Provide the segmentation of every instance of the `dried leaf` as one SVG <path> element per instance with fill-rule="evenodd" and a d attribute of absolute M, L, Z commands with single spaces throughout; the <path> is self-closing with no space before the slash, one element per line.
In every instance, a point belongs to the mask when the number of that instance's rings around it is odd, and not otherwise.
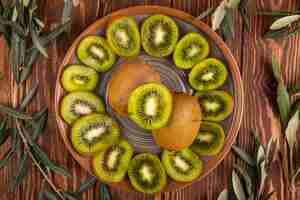
<path fill-rule="evenodd" d="M 1 122 L 0 129 L 0 146 L 4 144 L 8 138 L 10 134 L 9 133 L 9 132 L 6 128 L 7 122 L 7 118 L 6 118 Z"/>
<path fill-rule="evenodd" d="M 100 190 L 101 198 L 99 199 L 104 200 L 112 200 L 111 197 L 110 191 L 109 190 L 107 186 L 108 185 L 102 184 L 100 186 Z"/>
<path fill-rule="evenodd" d="M 234 170 L 233 169 L 232 176 L 232 181 L 234 192 L 238 200 L 244 200 L 248 199 L 246 197 L 245 191 L 244 191 L 242 183 L 240 179 Z"/>
<path fill-rule="evenodd" d="M 288 121 L 290 110 L 290 104 L 289 95 L 285 86 L 282 81 L 280 82 L 279 83 L 277 89 L 277 100 L 278 108 L 280 113 L 281 121 L 285 127 Z"/>
<path fill-rule="evenodd" d="M 212 27 L 213 31 L 215 31 L 220 28 L 221 25 L 226 14 L 226 0 L 223 0 L 220 4 L 216 9 L 212 15 Z"/>
<path fill-rule="evenodd" d="M 62 25 L 63 24 L 71 20 L 72 10 L 73 7 L 72 2 L 71 0 L 64 0 L 64 6 L 63 11 L 61 23 L 62 21 Z M 68 31 L 69 33 L 70 31 L 71 26 L 69 25 L 68 29 L 67 27 Z"/>
<path fill-rule="evenodd" d="M 213 7 L 211 7 L 209 8 L 203 12 L 197 17 L 196 18 L 197 20 L 201 20 L 209 16 L 210 14 L 211 16 L 211 13 L 216 9 Z"/>
<path fill-rule="evenodd" d="M 35 96 L 37 92 L 38 87 L 38 83 L 35 83 L 31 90 L 28 93 L 23 99 L 19 107 L 19 108 L 22 112 L 31 101 Z"/>
<path fill-rule="evenodd" d="M 257 165 L 259 166 L 261 162 L 265 160 L 265 151 L 263 146 L 261 145 L 260 144 L 257 154 Z"/>
<path fill-rule="evenodd" d="M 275 56 L 272 56 L 272 68 L 273 74 L 275 78 L 277 81 L 277 82 L 281 82 L 282 81 L 281 74 L 281 68 Z"/>
<path fill-rule="evenodd" d="M 228 190 L 226 189 L 224 189 L 219 195 L 217 200 L 229 200 L 228 194 Z"/>
<path fill-rule="evenodd" d="M 247 9 L 242 7 L 239 7 L 239 11 L 241 15 L 243 21 L 243 25 L 244 24 L 247 31 L 249 32 L 250 30 L 250 19 Z"/>
<path fill-rule="evenodd" d="M 97 182 L 98 181 L 96 177 L 91 177 L 82 183 L 81 184 L 78 190 L 78 191 L 75 192 L 78 194 L 80 194 L 86 191 L 92 187 L 94 187 L 94 186 Z"/>
<path fill-rule="evenodd" d="M 41 41 L 39 37 L 35 27 L 33 23 L 30 27 L 31 27 L 31 30 L 30 30 L 32 41 L 34 45 L 44 57 L 48 58 L 48 56 L 47 52 L 45 48 L 41 42 Z"/>
<path fill-rule="evenodd" d="M 300 166 L 296 171 L 294 175 L 292 177 L 291 182 L 292 186 L 296 186 L 295 183 L 296 185 L 296 181 L 300 173 Z"/>
<path fill-rule="evenodd" d="M 266 165 L 269 166 L 269 164 L 273 162 L 275 160 L 277 152 L 275 142 L 273 139 L 274 138 L 270 138 L 267 145 L 266 150 Z"/>
<path fill-rule="evenodd" d="M 256 162 L 254 158 L 249 154 L 240 148 L 235 145 L 233 145 L 232 148 L 237 155 L 243 160 L 251 166 L 254 167 L 256 166 Z"/>
<path fill-rule="evenodd" d="M 249 196 L 254 192 L 253 190 L 253 186 L 252 181 L 250 176 L 245 169 L 238 165 L 234 164 L 234 168 L 242 177 L 245 183 L 247 193 Z"/>
<path fill-rule="evenodd" d="M 32 117 L 27 115 L 24 113 L 12 108 L 5 106 L 0 104 L 0 112 L 2 112 L 14 118 L 26 120 L 31 120 L 32 118 Z"/>
<path fill-rule="evenodd" d="M 260 197 L 263 193 L 266 183 L 267 174 L 266 167 L 266 162 L 264 161 L 262 161 L 260 165 L 260 183 L 258 197 Z"/>
<path fill-rule="evenodd" d="M 229 8 L 234 9 L 238 7 L 240 3 L 240 0 L 227 0 L 227 2 L 226 6 Z"/>
<path fill-rule="evenodd" d="M 290 15 L 292 16 L 287 16 L 280 18 L 273 22 L 271 26 L 270 25 L 270 30 L 276 30 L 281 29 L 290 25 L 296 21 L 300 18 L 300 15 Z"/>
<path fill-rule="evenodd" d="M 290 151 L 294 151 L 293 150 L 296 144 L 297 140 L 297 132 L 299 125 L 299 110 L 297 110 L 288 123 L 287 127 L 285 131 L 286 138 L 289 146 Z"/>

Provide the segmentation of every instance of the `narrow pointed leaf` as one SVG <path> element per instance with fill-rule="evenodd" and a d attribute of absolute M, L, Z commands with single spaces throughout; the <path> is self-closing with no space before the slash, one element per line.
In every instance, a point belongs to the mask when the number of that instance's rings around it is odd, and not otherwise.
<path fill-rule="evenodd" d="M 31 101 L 35 96 L 37 92 L 38 87 L 38 83 L 35 83 L 31 90 L 28 93 L 23 99 L 19 107 L 19 109 L 23 111 L 26 107 Z"/>
<path fill-rule="evenodd" d="M 27 175 L 28 167 L 27 163 L 28 159 L 28 155 L 27 153 L 23 153 L 22 155 L 19 163 L 18 166 L 17 174 L 12 184 L 12 188 L 15 189 L 23 180 L 26 176 Z"/>
<path fill-rule="evenodd" d="M 233 169 L 232 176 L 232 181 L 234 192 L 238 200 L 247 200 L 245 192 L 243 188 L 242 182 L 241 181 L 239 177 Z"/>
<path fill-rule="evenodd" d="M 260 165 L 261 162 L 265 160 L 265 150 L 263 146 L 261 145 L 260 144 L 257 154 L 257 161 L 256 161 L 258 166 L 259 165 Z"/>
<path fill-rule="evenodd" d="M 217 200 L 229 200 L 228 194 L 228 190 L 226 189 L 224 189 L 219 195 Z"/>
<path fill-rule="evenodd" d="M 49 168 L 50 170 L 56 173 L 64 176 L 68 178 L 72 178 L 72 176 L 65 168 L 58 166 L 53 163 L 49 166 Z"/>
<path fill-rule="evenodd" d="M 78 198 L 73 194 L 69 192 L 63 192 L 63 196 L 67 199 L 65 200 L 78 200 L 81 198 Z"/>
<path fill-rule="evenodd" d="M 227 0 L 227 2 L 226 6 L 229 8 L 234 9 L 238 7 L 240 3 L 240 0 Z"/>
<path fill-rule="evenodd" d="M 248 196 L 250 196 L 254 191 L 253 192 L 253 187 L 252 180 L 250 176 L 245 169 L 244 170 L 241 166 L 237 165 L 234 165 L 234 169 L 241 175 L 245 183 L 246 189 Z"/>
<path fill-rule="evenodd" d="M 281 68 L 276 58 L 274 57 L 276 56 L 272 56 L 272 68 L 273 74 L 275 78 L 277 81 L 278 82 L 282 81 L 281 80 Z"/>
<path fill-rule="evenodd" d="M 41 110 L 33 114 L 33 116 L 32 116 L 34 120 L 38 120 L 46 114 L 48 115 L 48 108 L 47 107 L 43 107 Z"/>
<path fill-rule="evenodd" d="M 100 192 L 101 200 L 112 200 L 111 197 L 110 191 L 109 190 L 107 186 L 108 185 L 102 184 L 100 186 Z"/>
<path fill-rule="evenodd" d="M 266 162 L 264 161 L 262 161 L 260 165 L 260 183 L 258 196 L 260 197 L 263 193 L 266 183 L 267 174 L 266 167 Z"/>
<path fill-rule="evenodd" d="M 7 165 L 13 156 L 16 151 L 18 142 L 17 138 L 16 131 L 15 129 L 12 129 L 12 135 L 11 139 L 12 143 L 11 147 L 9 151 L 4 157 L 4 159 L 0 160 L 0 169 Z"/>
<path fill-rule="evenodd" d="M 38 200 L 44 200 L 44 192 L 42 191 L 41 190 L 38 194 Z"/>
<path fill-rule="evenodd" d="M 227 12 L 222 22 L 221 27 L 222 34 L 224 35 L 226 41 L 227 40 L 232 39 L 233 37 L 233 20 L 232 22 L 233 18 L 233 14 L 231 9 L 227 9 Z"/>
<path fill-rule="evenodd" d="M 8 130 L 6 129 L 7 119 L 6 117 L 1 123 L 0 128 L 0 146 L 4 144 L 8 138 L 10 134 Z"/>
<path fill-rule="evenodd" d="M 277 100 L 278 108 L 280 113 L 281 121 L 285 127 L 288 121 L 290 110 L 290 104 L 289 95 L 285 86 L 283 83 L 284 82 L 279 82 L 277 89 Z"/>
<path fill-rule="evenodd" d="M 254 158 L 249 154 L 240 148 L 235 145 L 233 145 L 232 148 L 237 155 L 243 160 L 251 166 L 255 167 L 256 166 L 256 162 Z"/>
<path fill-rule="evenodd" d="M 75 193 L 80 194 L 84 192 L 93 187 L 94 187 L 94 186 L 97 182 L 98 181 L 96 177 L 92 177 L 86 180 L 86 181 L 81 184 L 77 192 Z"/>
<path fill-rule="evenodd" d="M 287 16 L 280 18 L 273 22 L 271 26 L 270 25 L 270 30 L 276 30 L 286 27 L 290 25 L 296 21 L 300 18 L 300 15 L 290 15 L 292 16 Z"/>
<path fill-rule="evenodd" d="M 292 177 L 291 183 L 293 186 L 297 186 L 295 184 L 298 177 L 300 173 L 300 166 Z"/>
<path fill-rule="evenodd" d="M 58 200 L 57 196 L 55 196 L 57 195 L 52 192 L 48 191 L 44 191 L 44 196 L 49 200 Z"/>
<path fill-rule="evenodd" d="M 34 140 L 35 142 L 38 138 L 44 131 L 47 125 L 48 117 L 48 112 L 45 112 L 40 118 L 37 123 L 37 126 L 36 126 L 32 135 L 33 142 Z"/>
<path fill-rule="evenodd" d="M 299 125 L 299 110 L 297 110 L 288 123 L 285 133 L 286 137 L 289 147 L 290 151 L 293 151 L 297 141 L 297 132 Z"/>
<path fill-rule="evenodd" d="M 64 5 L 62 17 L 62 22 L 61 20 L 62 24 L 63 24 L 71 20 L 72 11 L 73 5 L 71 0 L 64 0 Z M 70 31 L 70 29 L 71 27 L 69 23 L 67 30 L 68 30 L 69 33 Z"/>
<path fill-rule="evenodd" d="M 215 9 L 214 7 L 211 7 L 209 8 L 203 12 L 197 17 L 196 18 L 197 20 L 201 20 L 209 16 Z"/>
<path fill-rule="evenodd" d="M 223 0 L 220 4 L 216 9 L 212 15 L 212 29 L 215 31 L 220 28 L 221 25 L 223 21 L 226 14 L 226 0 Z"/>
<path fill-rule="evenodd" d="M 46 153 L 42 151 L 42 150 L 37 144 L 33 143 L 31 146 L 32 152 L 38 161 L 44 165 L 45 167 L 49 167 L 52 163 L 52 162 L 48 157 Z"/>
<path fill-rule="evenodd" d="M 32 117 L 27 115 L 24 113 L 12 108 L 2 105 L 0 105 L 0 112 L 2 112 L 12 117 L 19 119 L 27 120 L 31 120 L 32 118 Z"/>
<path fill-rule="evenodd" d="M 31 33 L 32 41 L 34 45 L 44 57 L 48 58 L 48 56 L 47 52 L 45 48 L 41 42 L 35 27 L 32 23 L 31 27 L 31 31 L 30 31 Z"/>

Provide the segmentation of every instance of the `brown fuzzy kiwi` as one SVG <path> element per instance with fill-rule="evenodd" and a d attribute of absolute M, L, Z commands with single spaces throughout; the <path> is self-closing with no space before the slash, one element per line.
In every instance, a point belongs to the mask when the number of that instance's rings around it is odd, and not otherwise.
<path fill-rule="evenodd" d="M 108 83 L 108 89 L 107 87 L 108 99 L 109 103 L 113 110 L 122 116 L 127 116 L 127 108 L 128 100 L 129 96 L 134 89 L 140 85 L 152 82 L 159 83 L 161 82 L 159 73 L 155 71 L 152 67 L 139 58 L 134 58 L 136 59 L 131 59 L 120 65 L 113 73 Z"/>
<path fill-rule="evenodd" d="M 170 120 L 167 126 L 157 130 L 153 131 L 153 135 L 156 142 L 162 147 L 166 149 L 173 150 L 178 150 L 182 149 L 191 145 L 197 136 L 201 121 L 201 110 L 198 102 L 197 97 L 192 96 L 182 93 L 173 93 L 173 112 L 171 116 Z"/>

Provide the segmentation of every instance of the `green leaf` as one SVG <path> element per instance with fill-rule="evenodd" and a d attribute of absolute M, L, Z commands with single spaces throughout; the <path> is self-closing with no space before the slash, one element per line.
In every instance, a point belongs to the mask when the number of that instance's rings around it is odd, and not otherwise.
<path fill-rule="evenodd" d="M 4 157 L 4 159 L 0 160 L 0 169 L 7 165 L 13 156 L 14 153 L 16 152 L 18 141 L 16 133 L 16 130 L 14 129 L 12 129 L 12 138 L 11 136 L 12 143 L 11 147 L 9 151 Z"/>
<path fill-rule="evenodd" d="M 287 127 L 285 131 L 286 138 L 289 146 L 290 151 L 293 151 L 297 141 L 297 132 L 299 125 L 299 110 L 297 110 L 295 114 L 292 117 L 288 123 Z"/>
<path fill-rule="evenodd" d="M 50 170 L 51 170 L 56 173 L 64 176 L 68 178 L 72 178 L 72 176 L 65 168 L 58 166 L 53 163 L 49 166 Z"/>
<path fill-rule="evenodd" d="M 228 190 L 226 189 L 224 189 L 219 195 L 217 200 L 229 200 Z"/>
<path fill-rule="evenodd" d="M 28 171 L 28 167 L 27 163 L 28 159 L 28 155 L 27 153 L 23 153 L 19 162 L 18 167 L 17 174 L 13 181 L 12 186 L 13 189 L 15 189 L 23 180 L 26 176 Z"/>
<path fill-rule="evenodd" d="M 234 164 L 234 168 L 242 177 L 245 183 L 246 189 L 248 196 L 250 196 L 253 192 L 254 194 L 253 187 L 254 189 L 253 185 L 252 180 L 250 176 L 245 169 L 238 165 Z"/>
<path fill-rule="evenodd" d="M 33 143 L 31 145 L 32 152 L 36 159 L 46 167 L 50 168 L 50 165 L 52 165 L 52 161 L 49 159 L 47 155 L 37 144 Z"/>
<path fill-rule="evenodd" d="M 300 14 L 300 11 L 270 11 L 272 12 L 268 11 L 261 11 L 257 13 L 260 15 L 272 16 L 276 17 L 283 16 L 287 16 L 291 15 Z"/>
<path fill-rule="evenodd" d="M 34 130 L 32 135 L 32 139 L 35 141 L 37 140 L 39 136 L 43 133 L 47 125 L 48 117 L 48 112 L 46 112 L 48 111 L 44 112 L 42 116 L 39 119 L 37 123 L 37 125 Z"/>
<path fill-rule="evenodd" d="M 64 0 L 64 9 L 63 7 L 62 21 L 61 19 L 62 24 L 69 22 L 71 19 L 73 5 L 71 0 Z M 71 29 L 70 23 L 67 29 L 68 29 L 68 32 L 70 32 L 70 27 Z"/>
<path fill-rule="evenodd" d="M 262 144 L 258 133 L 254 130 L 251 130 L 251 132 L 255 139 L 256 146 L 257 148 Z"/>
<path fill-rule="evenodd" d="M 6 19 L 2 16 L 0 16 L 0 24 L 7 26 L 9 26 L 12 30 L 14 32 L 18 35 L 22 37 L 26 37 L 26 34 L 24 29 L 17 23 Z"/>
<path fill-rule="evenodd" d="M 231 9 L 227 9 L 226 15 L 225 16 L 222 22 L 221 27 L 222 33 L 224 36 L 226 41 L 227 40 L 233 38 L 233 14 Z"/>
<path fill-rule="evenodd" d="M 100 192 L 101 200 L 111 200 L 111 195 L 107 186 L 108 185 L 102 184 L 100 186 Z"/>
<path fill-rule="evenodd" d="M 68 192 L 63 192 L 63 196 L 67 199 L 65 200 L 78 200 L 81 198 L 77 198 L 75 195 L 75 194 Z"/>
<path fill-rule="evenodd" d="M 201 20 L 207 17 L 212 14 L 212 12 L 216 9 L 213 7 L 211 7 L 209 8 L 203 12 L 197 17 L 196 18 L 197 20 Z"/>
<path fill-rule="evenodd" d="M 227 11 L 226 8 L 226 0 L 223 0 L 218 7 L 217 7 L 212 15 L 212 27 L 213 31 L 215 31 L 220 28 L 221 25 L 223 21 Z"/>
<path fill-rule="evenodd" d="M 259 193 L 258 197 L 260 197 L 264 190 L 266 183 L 267 174 L 266 167 L 266 162 L 264 161 L 262 161 L 260 165 L 260 180 Z"/>
<path fill-rule="evenodd" d="M 43 193 L 45 197 L 49 200 L 58 200 L 58 199 L 55 193 L 48 191 L 44 191 Z"/>
<path fill-rule="evenodd" d="M 48 108 L 47 107 L 43 107 L 41 110 L 33 114 L 32 116 L 34 120 L 38 120 L 42 117 L 47 114 L 48 116 Z"/>
<path fill-rule="evenodd" d="M 227 0 L 227 5 L 225 5 L 229 8 L 234 9 L 238 7 L 240 3 L 240 0 Z"/>
<path fill-rule="evenodd" d="M 26 107 L 32 100 L 36 95 L 38 88 L 38 83 L 39 82 L 35 83 L 31 90 L 28 93 L 23 99 L 19 107 L 19 108 L 22 112 Z"/>
<path fill-rule="evenodd" d="M 277 90 L 277 100 L 278 108 L 280 113 L 280 117 L 284 127 L 285 127 L 288 121 L 290 110 L 290 104 L 289 95 L 285 86 L 282 81 L 278 83 Z"/>
<path fill-rule="evenodd" d="M 0 146 L 4 144 L 8 138 L 10 134 L 9 135 L 9 130 L 6 129 L 7 119 L 6 117 L 1 123 L 0 126 Z"/>
<path fill-rule="evenodd" d="M 256 162 L 254 158 L 249 154 L 240 148 L 235 145 L 233 145 L 232 148 L 237 155 L 243 160 L 251 166 L 254 167 L 256 166 Z"/>
<path fill-rule="evenodd" d="M 80 194 L 84 192 L 93 187 L 95 187 L 93 186 L 97 183 L 98 179 L 97 178 L 93 176 L 94 177 L 91 177 L 86 180 L 82 183 L 81 184 L 78 190 L 78 191 L 75 192 L 78 194 Z"/>
<path fill-rule="evenodd" d="M 272 68 L 273 74 L 278 83 L 282 81 L 281 74 L 281 68 L 275 56 L 272 56 Z"/>
<path fill-rule="evenodd" d="M 278 19 L 274 21 L 270 27 L 270 30 L 276 30 L 281 29 L 290 25 L 296 21 L 299 20 L 300 16 L 300 15 L 292 15 L 290 16 L 286 16 Z"/>
<path fill-rule="evenodd" d="M 20 40 L 21 40 L 19 36 L 14 32 L 13 31 L 11 38 L 11 47 L 9 53 L 9 61 L 11 68 L 12 71 L 15 79 L 17 83 L 19 83 L 20 75 L 19 67 L 20 63 Z"/>
<path fill-rule="evenodd" d="M 44 57 L 48 58 L 48 55 L 46 50 L 42 43 L 43 42 L 41 42 L 35 27 L 33 23 L 31 26 L 31 31 L 30 29 L 32 40 L 32 41 L 34 45 Z"/>
<path fill-rule="evenodd" d="M 41 190 L 38 194 L 38 200 L 44 200 L 44 192 L 42 191 Z"/>
<path fill-rule="evenodd" d="M 242 182 L 241 181 L 239 177 L 236 173 L 235 170 L 233 170 L 232 175 L 232 179 L 233 189 L 236 196 L 238 200 L 247 200 L 245 192 L 243 188 Z"/>
<path fill-rule="evenodd" d="M 32 119 L 32 117 L 27 115 L 23 112 L 21 112 L 15 109 L 5 106 L 0 104 L 0 112 L 7 114 L 7 115 L 17 119 L 30 120 Z"/>
<path fill-rule="evenodd" d="M 256 161 L 258 166 L 259 166 L 261 162 L 265 160 L 265 150 L 263 146 L 261 145 L 260 144 L 257 154 L 257 161 Z"/>

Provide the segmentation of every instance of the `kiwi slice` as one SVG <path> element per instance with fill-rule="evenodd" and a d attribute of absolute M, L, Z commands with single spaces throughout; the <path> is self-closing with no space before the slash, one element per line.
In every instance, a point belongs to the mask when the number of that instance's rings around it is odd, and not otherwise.
<path fill-rule="evenodd" d="M 167 124 L 172 112 L 172 95 L 167 87 L 161 84 L 155 83 L 148 83 L 142 85 L 138 87 L 130 94 L 128 102 L 128 109 L 129 117 L 138 125 L 142 128 L 150 130 L 162 128 Z"/>
<path fill-rule="evenodd" d="M 69 92 L 78 91 L 91 91 L 95 89 L 97 85 L 99 79 L 98 74 L 94 69 L 86 67 L 82 65 L 78 65 L 76 64 L 74 65 L 70 65 L 65 68 L 62 74 L 61 81 L 62 85 L 65 90 Z"/>
<path fill-rule="evenodd" d="M 162 190 L 162 188 L 166 185 L 167 179 L 165 171 L 162 164 L 157 156 L 150 153 L 141 153 L 143 154 L 136 155 L 130 162 L 128 171 L 129 179 L 134 188 L 139 191 L 145 193 L 151 194 L 156 193 Z"/>
<path fill-rule="evenodd" d="M 96 95 L 90 92 L 84 91 L 79 91 L 75 92 L 72 92 L 68 94 L 64 97 L 63 98 L 61 102 L 60 111 L 62 117 L 66 122 L 70 124 L 72 123 L 81 116 L 90 114 L 94 112 L 99 113 L 103 113 L 105 110 L 104 104 L 102 100 Z"/>
<path fill-rule="evenodd" d="M 117 123 L 113 119 L 108 116 L 104 114 L 92 114 L 90 115 L 84 116 L 75 121 L 72 127 L 71 132 L 71 141 L 73 146 L 79 154 L 90 156 L 104 149 L 108 146 L 114 143 L 119 139 L 120 133 L 119 127 Z"/>
<path fill-rule="evenodd" d="M 188 33 L 178 42 L 175 48 L 173 56 L 173 60 L 175 64 L 178 68 L 185 69 L 190 69 L 202 60 L 208 56 L 209 52 L 209 45 L 207 41 L 204 37 L 197 33 Z"/>
<path fill-rule="evenodd" d="M 115 62 L 116 61 L 116 57 L 114 53 L 110 48 L 108 44 L 104 38 L 99 36 L 87 36 L 81 40 L 77 49 L 77 56 L 80 61 L 86 65 L 91 67 L 98 71 L 99 72 L 104 72 L 110 69 Z"/>
<path fill-rule="evenodd" d="M 188 182 L 193 180 L 197 178 L 200 175 L 203 170 L 203 163 L 194 152 L 193 153 L 190 149 L 186 148 L 179 151 L 174 151 L 164 150 L 162 154 L 162 162 L 165 168 L 166 172 L 170 177 L 176 181 L 184 182 Z"/>
<path fill-rule="evenodd" d="M 195 89 L 199 91 L 203 91 L 212 90 L 217 88 L 223 85 L 227 78 L 228 74 L 228 72 L 225 65 L 219 60 L 214 58 L 209 58 L 204 60 L 199 63 L 193 68 L 189 74 L 189 82 L 191 86 Z"/>
<path fill-rule="evenodd" d="M 144 21 L 142 25 L 141 32 L 142 44 L 145 51 L 150 55 L 156 57 L 164 57 L 170 55 L 173 51 L 175 47 L 178 40 L 179 34 L 178 26 L 177 25 L 173 19 L 167 16 L 157 14 L 159 15 L 153 15 L 149 17 Z"/>
<path fill-rule="evenodd" d="M 133 154 L 133 148 L 126 140 L 122 139 L 119 142 L 108 146 L 102 151 L 94 157 L 93 162 L 93 168 L 96 175 L 102 180 L 106 182 L 119 182 L 123 180 L 127 172 L 128 167 L 132 156 Z"/>
<path fill-rule="evenodd" d="M 191 146 L 191 149 L 195 152 L 200 155 L 208 156 L 212 156 L 218 154 L 221 150 L 224 144 L 225 136 L 224 131 L 221 125 L 211 122 L 203 122 L 200 127 L 197 138 L 196 138 Z"/>
<path fill-rule="evenodd" d="M 132 17 L 122 17 L 115 20 L 108 26 L 106 34 L 109 43 L 114 52 L 119 55 L 125 57 L 133 57 L 138 55 L 140 51 L 140 36 L 138 26 L 134 18 Z"/>
<path fill-rule="evenodd" d="M 221 121 L 227 118 L 233 111 L 233 106 L 234 104 L 233 99 L 231 95 L 224 91 L 220 91 L 216 90 L 214 91 L 204 92 L 200 92 L 196 93 L 196 96 L 198 96 L 198 100 L 200 104 L 201 109 L 202 107 L 203 120 L 210 121 Z"/>

